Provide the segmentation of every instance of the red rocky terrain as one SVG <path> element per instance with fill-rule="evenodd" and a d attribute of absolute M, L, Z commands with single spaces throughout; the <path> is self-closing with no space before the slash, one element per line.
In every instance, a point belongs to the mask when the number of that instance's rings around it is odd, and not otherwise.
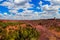
<path fill-rule="evenodd" d="M 5 22 L 9 22 L 7 21 L 12 22 L 23 22 L 29 24 L 33 27 L 36 28 L 40 33 L 41 31 L 40 35 L 41 34 L 39 38 L 39 40 L 60 40 L 60 20 L 58 19 L 45 19 L 47 20 L 43 19 L 41 20 L 0 20 L 0 21 Z M 25 26 L 25 24 L 22 25 Z M 57 27 L 57 32 L 56 30 Z"/>

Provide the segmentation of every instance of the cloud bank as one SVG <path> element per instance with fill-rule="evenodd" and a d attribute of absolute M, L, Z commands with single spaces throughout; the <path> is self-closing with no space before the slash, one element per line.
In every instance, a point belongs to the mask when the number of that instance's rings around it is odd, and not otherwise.
<path fill-rule="evenodd" d="M 58 11 L 59 11 L 60 5 L 60 0 L 44 0 L 46 1 L 50 1 L 51 5 L 45 4 L 47 5 L 42 5 L 43 2 L 41 0 L 39 3 L 40 7 L 36 7 L 39 9 L 44 10 L 41 12 L 37 12 L 33 10 L 29 10 L 27 9 L 32 8 L 36 5 L 28 3 L 32 0 L 6 0 L 8 1 L 4 1 L 1 5 L 0 3 L 0 6 L 6 6 L 9 10 L 10 14 L 6 13 L 2 14 L 0 12 L 0 19 L 4 19 L 15 20 L 34 20 L 43 19 L 47 19 L 57 17 L 55 18 L 60 18 L 60 15 Z M 24 10 L 22 12 L 18 12 L 18 10 L 22 10 L 20 9 Z M 1 0 L 1 1 L 2 1 L 3 0 Z M 14 15 L 13 16 L 13 14 L 14 14 Z"/>

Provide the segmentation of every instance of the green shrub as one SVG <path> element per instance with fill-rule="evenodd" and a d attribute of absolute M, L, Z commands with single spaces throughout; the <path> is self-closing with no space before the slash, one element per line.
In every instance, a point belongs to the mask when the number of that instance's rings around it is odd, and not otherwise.
<path fill-rule="evenodd" d="M 15 25 L 18 25 L 19 23 L 14 22 L 16 23 L 10 22 L 5 22 L 7 23 L 0 22 L 0 27 L 1 25 L 0 30 L 0 36 L 2 36 L 0 39 L 1 40 L 38 40 L 38 38 L 40 34 L 37 30 L 30 25 L 26 25 L 28 26 L 24 28 L 25 27 L 21 27 L 19 26 L 20 29 L 18 30 L 13 30 L 15 29 L 9 30 L 9 32 L 6 31 L 8 30 L 4 29 L 9 26 L 7 25 L 13 25 L 11 26 Z M 21 24 L 21 23 L 20 22 L 20 24 Z"/>

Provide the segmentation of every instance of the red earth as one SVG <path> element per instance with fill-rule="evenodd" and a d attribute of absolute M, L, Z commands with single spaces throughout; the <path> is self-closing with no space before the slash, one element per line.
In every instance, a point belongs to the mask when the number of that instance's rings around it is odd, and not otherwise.
<path fill-rule="evenodd" d="M 40 35 L 39 40 L 60 40 L 60 32 L 57 32 L 53 30 L 49 30 L 48 27 L 50 27 L 50 26 L 52 23 L 55 23 L 58 24 L 58 26 L 60 26 L 60 20 L 57 19 L 57 20 L 54 20 L 54 19 L 45 20 L 43 19 L 43 20 L 0 20 L 0 21 L 2 21 L 2 22 L 7 22 L 8 21 L 10 22 L 11 21 L 11 22 L 24 22 L 24 23 L 30 24 L 32 27 L 36 28 L 42 34 Z M 25 26 L 25 24 L 23 24 L 23 26 Z M 40 22 L 42 22 L 40 23 Z M 41 24 L 41 23 L 43 23 Z M 22 25 L 21 26 L 22 26 Z M 47 26 L 47 27 L 46 27 Z"/>

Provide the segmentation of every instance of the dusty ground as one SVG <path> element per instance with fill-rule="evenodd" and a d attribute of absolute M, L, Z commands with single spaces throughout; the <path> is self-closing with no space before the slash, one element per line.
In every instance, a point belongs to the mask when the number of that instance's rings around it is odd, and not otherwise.
<path fill-rule="evenodd" d="M 60 27 L 60 20 L 55 21 L 57 20 L 52 20 L 46 21 L 48 20 L 40 21 L 41 20 L 34 21 L 36 20 L 32 21 L 24 20 L 26 21 L 19 21 L 18 19 L 18 22 L 23 22 L 29 24 L 35 28 L 40 32 L 41 32 L 41 34 L 39 38 L 39 40 L 60 40 L 60 32 L 56 32 L 55 30 L 49 30 L 46 26 L 45 24 L 47 24 L 48 28 L 50 24 L 51 25 L 53 23 L 57 22 L 57 25 L 58 23 Z M 38 23 L 40 22 L 44 23 L 42 25 Z M 8 22 L 5 20 L 3 20 L 3 22 Z M 13 21 L 15 22 L 17 21 L 15 21 L 13 19 L 12 23 Z M 26 25 L 24 24 L 23 24 L 24 27 Z M 9 21 L 9 20 L 8 19 L 8 21 Z M 11 20 L 10 19 L 10 21 L 11 21 Z M 21 25 L 21 26 L 22 26 L 22 25 Z"/>

